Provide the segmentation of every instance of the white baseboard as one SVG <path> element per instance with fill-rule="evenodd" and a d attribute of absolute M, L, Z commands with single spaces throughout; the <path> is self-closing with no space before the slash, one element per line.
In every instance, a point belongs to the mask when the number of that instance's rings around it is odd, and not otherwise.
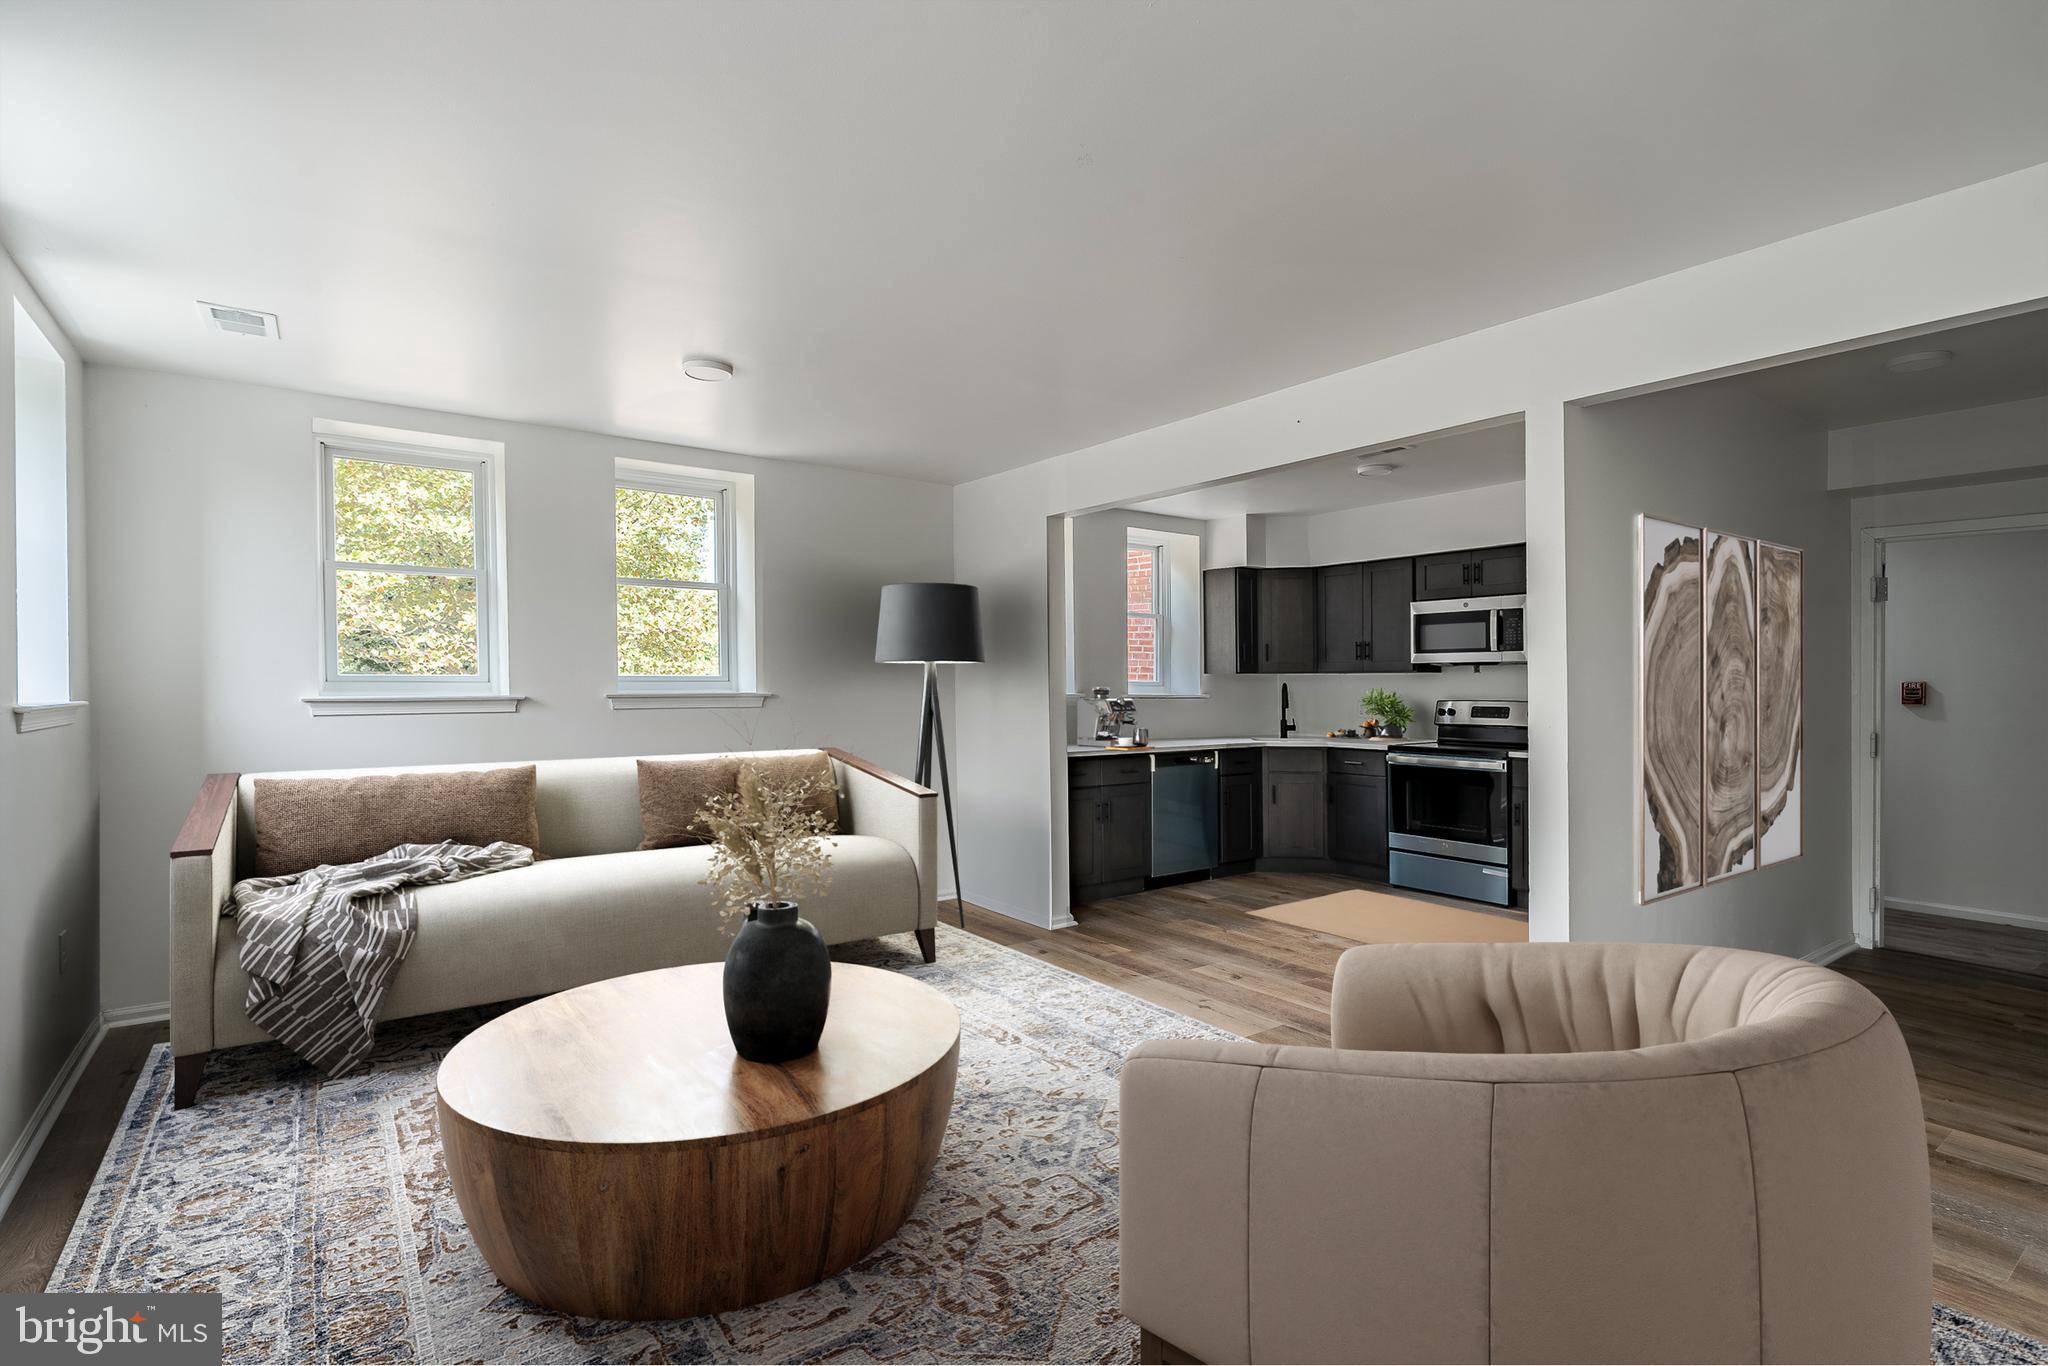
<path fill-rule="evenodd" d="M 106 1031 L 104 1017 L 95 1017 L 48 1088 L 11 1151 L 0 1165 L 0 1219 L 4 1216 L 47 1136 Z"/>
<path fill-rule="evenodd" d="M 169 1019 L 169 1003 L 165 1001 L 105 1010 L 103 1014 L 104 1023 L 109 1029 L 132 1025 L 161 1022 Z"/>
<path fill-rule="evenodd" d="M 1904 899 L 1895 897 L 1886 897 L 1887 907 L 1951 918 L 2009 925 L 2032 929 L 2048 930 L 2048 916 L 2035 915 Z"/>
<path fill-rule="evenodd" d="M 1831 943 L 1820 948 L 1801 955 L 1803 960 L 1824 966 L 1858 949 L 1859 945 L 1853 938 L 1845 938 Z"/>

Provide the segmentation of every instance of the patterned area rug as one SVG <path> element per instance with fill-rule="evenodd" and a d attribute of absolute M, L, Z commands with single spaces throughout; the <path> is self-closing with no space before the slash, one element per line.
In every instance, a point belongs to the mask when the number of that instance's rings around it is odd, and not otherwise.
<path fill-rule="evenodd" d="M 384 1025 L 368 1071 L 331 1084 L 272 1045 L 217 1054 L 199 1108 L 172 1111 L 169 1050 L 152 1055 L 48 1286 L 52 1291 L 220 1289 L 229 1361 L 573 1362 L 888 1361 L 1134 1361 L 1137 1333 L 1117 1310 L 1116 1080 L 1126 1051 L 1144 1038 L 1234 1036 L 943 925 L 936 965 L 889 940 L 847 947 L 835 956 L 909 972 L 953 999 L 963 1019 L 960 1080 L 946 1143 L 924 1200 L 897 1236 L 848 1272 L 793 1296 L 730 1314 L 688 1321 L 632 1323 L 574 1319 L 539 1309 L 500 1287 L 474 1249 L 445 1177 L 434 1112 L 434 1071 L 443 1053 L 492 1011 L 466 1011 Z M 2048 1362 L 2043 1344 L 1938 1306 L 1932 1359 L 1941 1362 Z"/>

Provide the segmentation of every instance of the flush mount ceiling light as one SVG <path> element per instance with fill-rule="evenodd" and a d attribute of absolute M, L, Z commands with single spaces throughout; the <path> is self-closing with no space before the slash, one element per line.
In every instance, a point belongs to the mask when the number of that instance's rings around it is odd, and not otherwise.
<path fill-rule="evenodd" d="M 1889 358 L 1884 363 L 1887 370 L 1893 373 L 1909 373 L 1934 369 L 1949 364 L 1954 358 L 1954 351 L 1937 349 L 1902 353 Z"/>
<path fill-rule="evenodd" d="M 276 339 L 280 337 L 277 316 L 272 313 L 217 304 L 196 300 L 196 306 L 204 324 L 215 330 L 234 335 Z"/>
<path fill-rule="evenodd" d="M 682 367 L 685 375 L 694 380 L 706 383 L 720 383 L 732 378 L 735 372 L 732 364 L 726 361 L 707 357 L 691 357 L 685 359 Z"/>
<path fill-rule="evenodd" d="M 1355 472 L 1358 476 L 1367 477 L 1378 477 L 1392 474 L 1401 468 L 1399 464 L 1382 461 L 1362 463 L 1356 466 Z"/>

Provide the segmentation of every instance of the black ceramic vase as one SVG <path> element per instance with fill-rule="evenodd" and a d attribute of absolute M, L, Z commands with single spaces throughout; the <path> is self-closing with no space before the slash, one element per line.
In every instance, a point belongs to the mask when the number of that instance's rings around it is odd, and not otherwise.
<path fill-rule="evenodd" d="M 815 1052 L 826 1020 L 831 984 L 831 961 L 822 937 L 811 923 L 800 918 L 794 902 L 754 902 L 726 956 L 723 974 L 723 1002 L 730 1035 L 740 1057 L 759 1063 L 781 1063 Z"/>

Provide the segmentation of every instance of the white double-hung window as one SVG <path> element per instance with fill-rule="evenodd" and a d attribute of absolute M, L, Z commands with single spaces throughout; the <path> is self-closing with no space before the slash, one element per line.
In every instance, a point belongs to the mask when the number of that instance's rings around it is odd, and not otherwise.
<path fill-rule="evenodd" d="M 1164 691 L 1166 685 L 1170 624 L 1167 602 L 1169 588 L 1166 551 L 1162 542 L 1133 535 L 1126 546 L 1126 626 L 1127 684 L 1132 691 Z"/>
<path fill-rule="evenodd" d="M 613 506 L 614 524 L 617 691 L 610 695 L 615 706 L 658 705 L 663 697 L 685 706 L 717 699 L 733 705 L 759 705 L 754 686 L 752 614 L 751 481 L 750 477 L 622 459 L 616 463 Z"/>
<path fill-rule="evenodd" d="M 321 502 L 322 682 L 315 712 L 469 709 L 508 710 L 517 705 L 506 689 L 499 451 L 494 443 L 430 438 L 398 440 L 325 433 L 317 438 Z"/>

